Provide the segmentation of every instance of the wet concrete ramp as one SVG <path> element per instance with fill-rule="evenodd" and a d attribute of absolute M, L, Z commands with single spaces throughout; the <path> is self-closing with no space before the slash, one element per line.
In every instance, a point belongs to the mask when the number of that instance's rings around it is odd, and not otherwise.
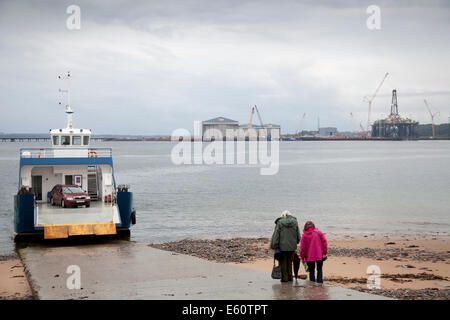
<path fill-rule="evenodd" d="M 126 241 L 118 241 L 110 244 L 54 247 L 33 246 L 18 250 L 24 263 L 31 286 L 37 298 L 42 299 L 188 299 L 198 300 L 208 299 L 231 300 L 250 299 L 248 300 L 273 299 L 385 299 L 384 297 L 360 292 L 339 287 L 327 286 L 319 287 L 302 280 L 292 283 L 281 283 L 270 278 L 270 274 L 232 265 L 215 263 L 194 257 L 160 250 L 141 244 L 137 244 Z M 74 268 L 69 266 L 78 266 L 80 271 L 80 289 L 69 289 L 66 281 L 71 281 L 73 274 L 68 274 L 66 270 L 73 272 Z"/>

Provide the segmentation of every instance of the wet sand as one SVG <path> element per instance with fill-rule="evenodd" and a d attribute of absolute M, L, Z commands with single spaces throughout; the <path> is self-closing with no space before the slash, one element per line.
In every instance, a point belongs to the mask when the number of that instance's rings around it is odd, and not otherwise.
<path fill-rule="evenodd" d="M 324 279 L 326 283 L 330 284 L 400 299 L 450 299 L 450 238 L 446 236 L 405 236 L 392 237 L 387 236 L 380 238 L 365 235 L 357 238 L 328 239 L 329 251 L 329 257 L 324 264 Z M 238 239 L 197 240 L 155 245 L 162 249 L 186 253 L 210 260 L 224 262 L 259 271 L 271 273 L 273 262 L 273 251 L 268 249 L 270 238 Z M 378 266 L 381 274 L 380 289 L 369 290 L 367 286 L 368 275 L 366 270 L 370 266 Z M 301 266 L 299 274 L 302 278 L 306 278 L 306 271 Z"/>
<path fill-rule="evenodd" d="M 5 299 L 32 299 L 32 295 L 31 290 L 26 277 L 22 263 L 20 259 L 14 256 L 9 256 L 7 257 L 0 257 L 0 300 Z"/>
<path fill-rule="evenodd" d="M 370 240 L 329 240 L 330 254 L 324 265 L 324 281 L 331 284 L 368 292 L 372 292 L 399 299 L 450 299 L 450 262 L 449 258 L 450 242 L 448 238 L 423 239 L 422 237 L 405 237 Z M 367 270 L 371 266 L 377 266 L 381 273 L 380 290 L 369 290 L 367 286 L 368 275 Z M 269 272 L 272 268 L 272 259 L 260 259 L 256 261 L 239 264 L 243 267 Z M 299 273 L 307 276 L 305 271 L 302 267 Z"/>

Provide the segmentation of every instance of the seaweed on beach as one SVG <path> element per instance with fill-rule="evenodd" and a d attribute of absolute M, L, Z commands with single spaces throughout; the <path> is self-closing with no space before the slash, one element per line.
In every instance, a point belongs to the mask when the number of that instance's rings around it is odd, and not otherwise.
<path fill-rule="evenodd" d="M 269 249 L 269 239 L 265 238 L 234 238 L 232 239 L 198 240 L 184 240 L 159 244 L 149 244 L 149 246 L 159 249 L 190 255 L 216 262 L 225 263 L 231 262 L 236 263 L 242 263 L 268 258 L 273 256 L 273 251 Z"/>
<path fill-rule="evenodd" d="M 381 274 L 381 278 L 387 279 L 396 282 L 411 282 L 412 279 L 417 280 L 440 280 L 445 281 L 449 279 L 438 275 L 422 272 L 423 273 L 412 274 L 414 273 L 404 274 Z M 325 278 L 325 280 L 337 283 L 346 284 L 350 283 L 357 284 L 363 284 L 367 283 L 367 277 L 354 278 L 338 277 L 334 276 L 336 277 L 331 277 Z"/>
<path fill-rule="evenodd" d="M 8 255 L 0 255 L 0 261 L 4 261 L 13 260 L 18 258 L 17 254 L 10 254 Z"/>
<path fill-rule="evenodd" d="M 360 257 L 369 258 L 377 260 L 387 260 L 391 259 L 400 261 L 403 259 L 407 258 L 411 260 L 422 261 L 432 261 L 430 262 L 446 261 L 450 259 L 450 254 L 447 252 L 438 252 L 423 250 L 414 249 L 394 248 L 385 248 L 381 249 L 367 248 L 339 248 L 330 246 L 328 252 L 329 256 L 340 256 L 360 258 Z"/>
<path fill-rule="evenodd" d="M 273 251 L 269 249 L 269 244 L 270 238 L 237 238 L 227 239 L 199 240 L 187 239 L 179 241 L 157 244 L 149 244 L 149 246 L 163 250 L 186 254 L 213 261 L 225 263 L 230 262 L 239 263 L 243 263 L 272 257 Z M 419 261 L 427 261 L 431 262 L 446 261 L 450 260 L 450 252 L 439 252 L 415 249 L 416 247 L 406 248 L 385 248 L 381 249 L 369 248 L 346 248 L 330 246 L 328 252 L 329 256 L 364 258 L 379 260 L 394 260 L 401 261 L 405 259 Z"/>
<path fill-rule="evenodd" d="M 402 300 L 450 300 L 450 289 L 439 289 L 435 288 L 417 289 L 370 289 L 363 287 L 356 287 L 352 289 L 354 289 L 363 292 L 385 296 L 391 298 Z"/>

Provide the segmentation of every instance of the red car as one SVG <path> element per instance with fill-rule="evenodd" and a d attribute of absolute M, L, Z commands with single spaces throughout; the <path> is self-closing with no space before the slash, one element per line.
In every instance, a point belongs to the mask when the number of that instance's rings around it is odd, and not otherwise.
<path fill-rule="evenodd" d="M 74 185 L 56 185 L 52 190 L 50 194 L 50 201 L 53 206 L 57 204 L 62 206 L 63 208 L 68 207 L 74 207 L 81 206 L 85 205 L 86 207 L 90 207 L 90 197 L 80 186 Z"/>

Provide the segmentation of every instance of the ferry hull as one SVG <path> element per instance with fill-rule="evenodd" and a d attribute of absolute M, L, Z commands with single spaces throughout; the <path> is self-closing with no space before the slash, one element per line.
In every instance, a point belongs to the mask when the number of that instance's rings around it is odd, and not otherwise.
<path fill-rule="evenodd" d="M 126 229 L 130 228 L 132 220 L 133 204 L 133 196 L 132 192 L 118 192 L 117 195 L 117 202 L 119 210 L 121 220 L 121 224 L 120 228 L 122 229 Z"/>
<path fill-rule="evenodd" d="M 34 194 L 19 194 L 14 197 L 14 222 L 15 240 L 21 236 L 42 234 L 45 239 L 61 239 L 73 236 L 80 236 L 95 235 L 99 236 L 108 235 L 114 235 L 121 231 L 129 230 L 133 221 L 133 197 L 132 192 L 117 192 L 117 206 L 113 205 L 109 206 L 110 210 L 113 206 L 117 214 L 113 221 L 90 221 L 87 217 L 86 221 L 72 220 L 67 220 L 62 222 L 57 220 L 53 221 L 47 217 L 46 223 L 39 223 L 44 218 L 38 218 L 38 213 L 39 207 L 35 202 Z M 59 218 L 61 209 L 55 209 L 55 217 Z M 78 209 L 64 209 L 70 212 L 74 212 Z M 95 210 L 95 206 L 90 208 L 84 208 L 91 211 Z M 86 217 L 93 215 L 87 212 Z"/>
<path fill-rule="evenodd" d="M 14 227 L 15 233 L 20 234 L 37 232 L 34 225 L 35 218 L 34 216 L 35 212 L 34 201 L 34 194 L 22 194 L 20 195 L 15 195 L 14 198 Z"/>

